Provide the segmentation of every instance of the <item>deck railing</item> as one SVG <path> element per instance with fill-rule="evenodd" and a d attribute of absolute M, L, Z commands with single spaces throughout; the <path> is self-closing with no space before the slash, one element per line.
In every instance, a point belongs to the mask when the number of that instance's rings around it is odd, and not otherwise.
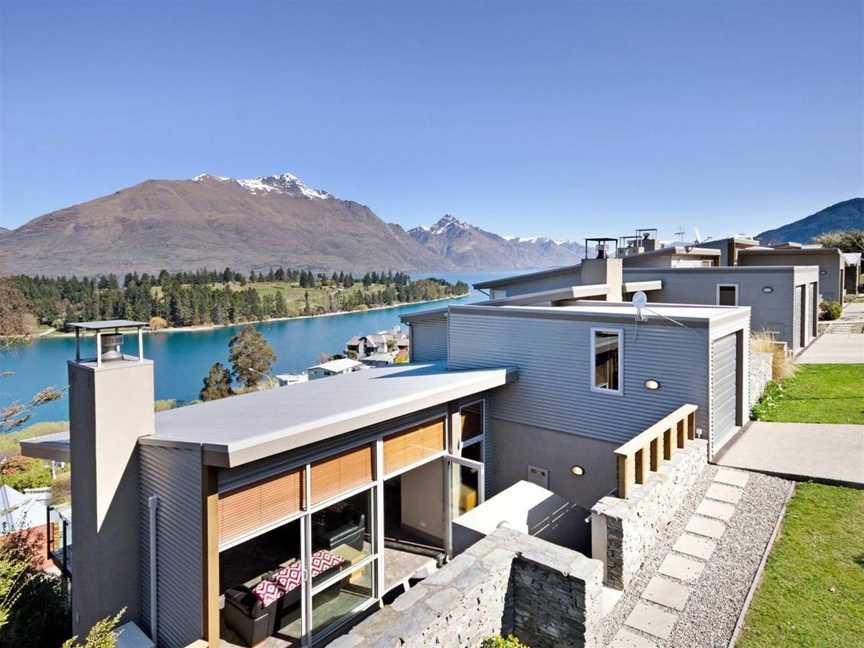
<path fill-rule="evenodd" d="M 695 414 L 698 407 L 692 404 L 687 404 L 680 407 L 618 448 L 614 452 L 617 458 L 618 486 L 618 497 L 625 499 L 629 497 L 635 484 L 644 484 L 650 471 L 657 472 L 663 460 L 671 459 L 674 450 L 684 448 L 686 441 L 695 439 Z"/>

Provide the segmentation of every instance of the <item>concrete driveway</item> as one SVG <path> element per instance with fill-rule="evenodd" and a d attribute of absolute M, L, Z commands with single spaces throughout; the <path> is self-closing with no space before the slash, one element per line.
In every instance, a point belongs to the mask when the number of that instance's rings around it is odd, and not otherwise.
<path fill-rule="evenodd" d="M 864 488 L 864 425 L 785 423 L 773 423 L 756 421 L 730 441 L 714 461 L 717 465 L 746 469 L 799 480 L 808 480 Z"/>
<path fill-rule="evenodd" d="M 798 364 L 857 364 L 864 363 L 864 334 L 826 332 L 816 340 L 795 359 Z"/>

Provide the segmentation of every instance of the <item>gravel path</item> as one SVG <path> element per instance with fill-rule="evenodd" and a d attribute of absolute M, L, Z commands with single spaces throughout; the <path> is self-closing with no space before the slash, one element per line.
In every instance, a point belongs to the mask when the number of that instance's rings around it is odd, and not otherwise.
<path fill-rule="evenodd" d="M 629 627 L 627 631 L 646 640 L 646 644 L 664 648 L 725 648 L 731 637 L 761 558 L 792 487 L 789 481 L 756 473 L 748 473 L 749 478 L 740 501 L 735 505 L 735 513 L 698 579 L 689 585 L 692 591 L 668 639 L 663 640 Z M 605 621 L 600 645 L 609 645 L 637 603 L 654 607 L 667 613 L 673 611 L 640 598 L 644 589 L 668 554 L 693 558 L 673 551 L 672 547 L 683 533 L 694 512 L 702 501 L 718 470 L 717 466 L 708 466 L 674 518 L 662 533 L 650 556 Z"/>

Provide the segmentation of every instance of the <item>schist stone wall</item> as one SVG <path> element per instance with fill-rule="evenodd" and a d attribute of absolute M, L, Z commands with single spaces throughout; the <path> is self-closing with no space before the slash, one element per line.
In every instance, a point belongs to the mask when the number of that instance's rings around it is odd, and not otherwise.
<path fill-rule="evenodd" d="M 750 364 L 750 407 L 752 407 L 760 398 L 768 382 L 772 379 L 773 365 L 773 354 L 766 352 L 751 351 Z"/>
<path fill-rule="evenodd" d="M 501 528 L 473 545 L 437 572 L 363 621 L 346 634 L 329 643 L 330 648 L 393 648 L 407 646 L 436 646 L 475 648 L 488 636 L 514 634 L 533 648 L 596 647 L 601 614 L 602 564 L 574 551 L 510 529 Z"/>
<path fill-rule="evenodd" d="M 663 462 L 658 472 L 650 472 L 646 482 L 633 488 L 631 498 L 625 499 L 609 496 L 603 498 L 594 505 L 591 516 L 592 556 L 605 564 L 604 584 L 608 586 L 623 591 L 639 569 L 656 541 L 660 531 L 673 517 L 707 464 L 707 440 L 688 440 L 684 448 L 675 450 L 671 459 Z"/>

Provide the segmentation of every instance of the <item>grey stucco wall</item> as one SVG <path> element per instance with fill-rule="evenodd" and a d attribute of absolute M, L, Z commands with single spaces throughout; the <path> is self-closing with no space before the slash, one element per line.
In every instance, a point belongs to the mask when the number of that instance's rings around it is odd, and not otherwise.
<path fill-rule="evenodd" d="M 660 303 L 717 304 L 717 285 L 737 285 L 738 305 L 751 306 L 751 327 L 754 332 L 763 330 L 775 332 L 777 339 L 792 346 L 794 330 L 793 321 L 793 291 L 796 279 L 795 268 L 791 267 L 766 268 L 755 271 L 750 268 L 743 271 L 739 268 L 685 269 L 649 269 L 625 270 L 625 281 L 641 281 L 659 279 L 664 283 L 661 290 L 647 292 L 649 301 Z M 772 288 L 770 293 L 763 292 L 763 288 Z"/>
<path fill-rule="evenodd" d="M 656 319 L 636 326 L 632 323 L 601 323 L 571 319 L 546 319 L 484 314 L 481 306 L 467 313 L 451 307 L 449 326 L 449 368 L 516 366 L 519 370 L 519 380 L 495 391 L 489 400 L 494 418 L 621 444 L 683 404 L 692 403 L 698 405 L 697 426 L 708 430 L 709 368 L 707 328 L 691 327 L 683 328 Z M 624 337 L 623 356 L 623 395 L 600 393 L 591 390 L 591 329 L 597 326 L 608 329 L 620 329 Z M 659 381 L 661 389 L 654 391 L 646 390 L 643 383 L 648 377 Z"/>
<path fill-rule="evenodd" d="M 440 646 L 450 648 L 477 648 L 485 638 L 498 634 L 514 634 L 532 648 L 596 647 L 601 616 L 602 563 L 570 550 L 513 530 L 501 528 L 479 541 L 427 579 L 329 644 L 330 648 L 369 648 L 405 646 Z"/>
<path fill-rule="evenodd" d="M 638 571 L 657 540 L 659 534 L 674 516 L 707 464 L 707 441 L 698 439 L 689 441 L 684 449 L 676 450 L 670 459 L 661 464 L 659 472 L 650 472 L 645 484 L 635 486 L 629 498 L 604 497 L 595 504 L 591 512 L 592 534 L 592 557 L 604 561 L 604 582 L 607 586 L 621 590 L 627 586 Z"/>
<path fill-rule="evenodd" d="M 488 464 L 491 481 L 491 494 L 494 495 L 521 480 L 533 481 L 527 467 L 532 466 L 547 469 L 549 476 L 549 489 L 578 507 L 577 516 L 584 520 L 595 502 L 617 486 L 617 466 L 613 452 L 618 444 L 574 435 L 521 423 L 493 418 L 489 434 L 496 449 L 494 462 Z M 590 541 L 590 529 L 588 524 L 579 523 L 574 530 L 575 534 L 566 544 L 580 551 L 588 551 Z M 581 466 L 587 470 L 583 476 L 574 476 L 570 469 L 575 465 Z"/>
<path fill-rule="evenodd" d="M 793 252 L 753 250 L 739 253 L 739 266 L 786 266 L 790 265 L 801 266 L 811 266 L 815 265 L 819 267 L 819 288 L 822 299 L 833 301 L 841 301 L 843 292 L 841 284 L 842 264 L 842 257 L 838 250 L 826 250 L 818 252 L 797 253 Z"/>

